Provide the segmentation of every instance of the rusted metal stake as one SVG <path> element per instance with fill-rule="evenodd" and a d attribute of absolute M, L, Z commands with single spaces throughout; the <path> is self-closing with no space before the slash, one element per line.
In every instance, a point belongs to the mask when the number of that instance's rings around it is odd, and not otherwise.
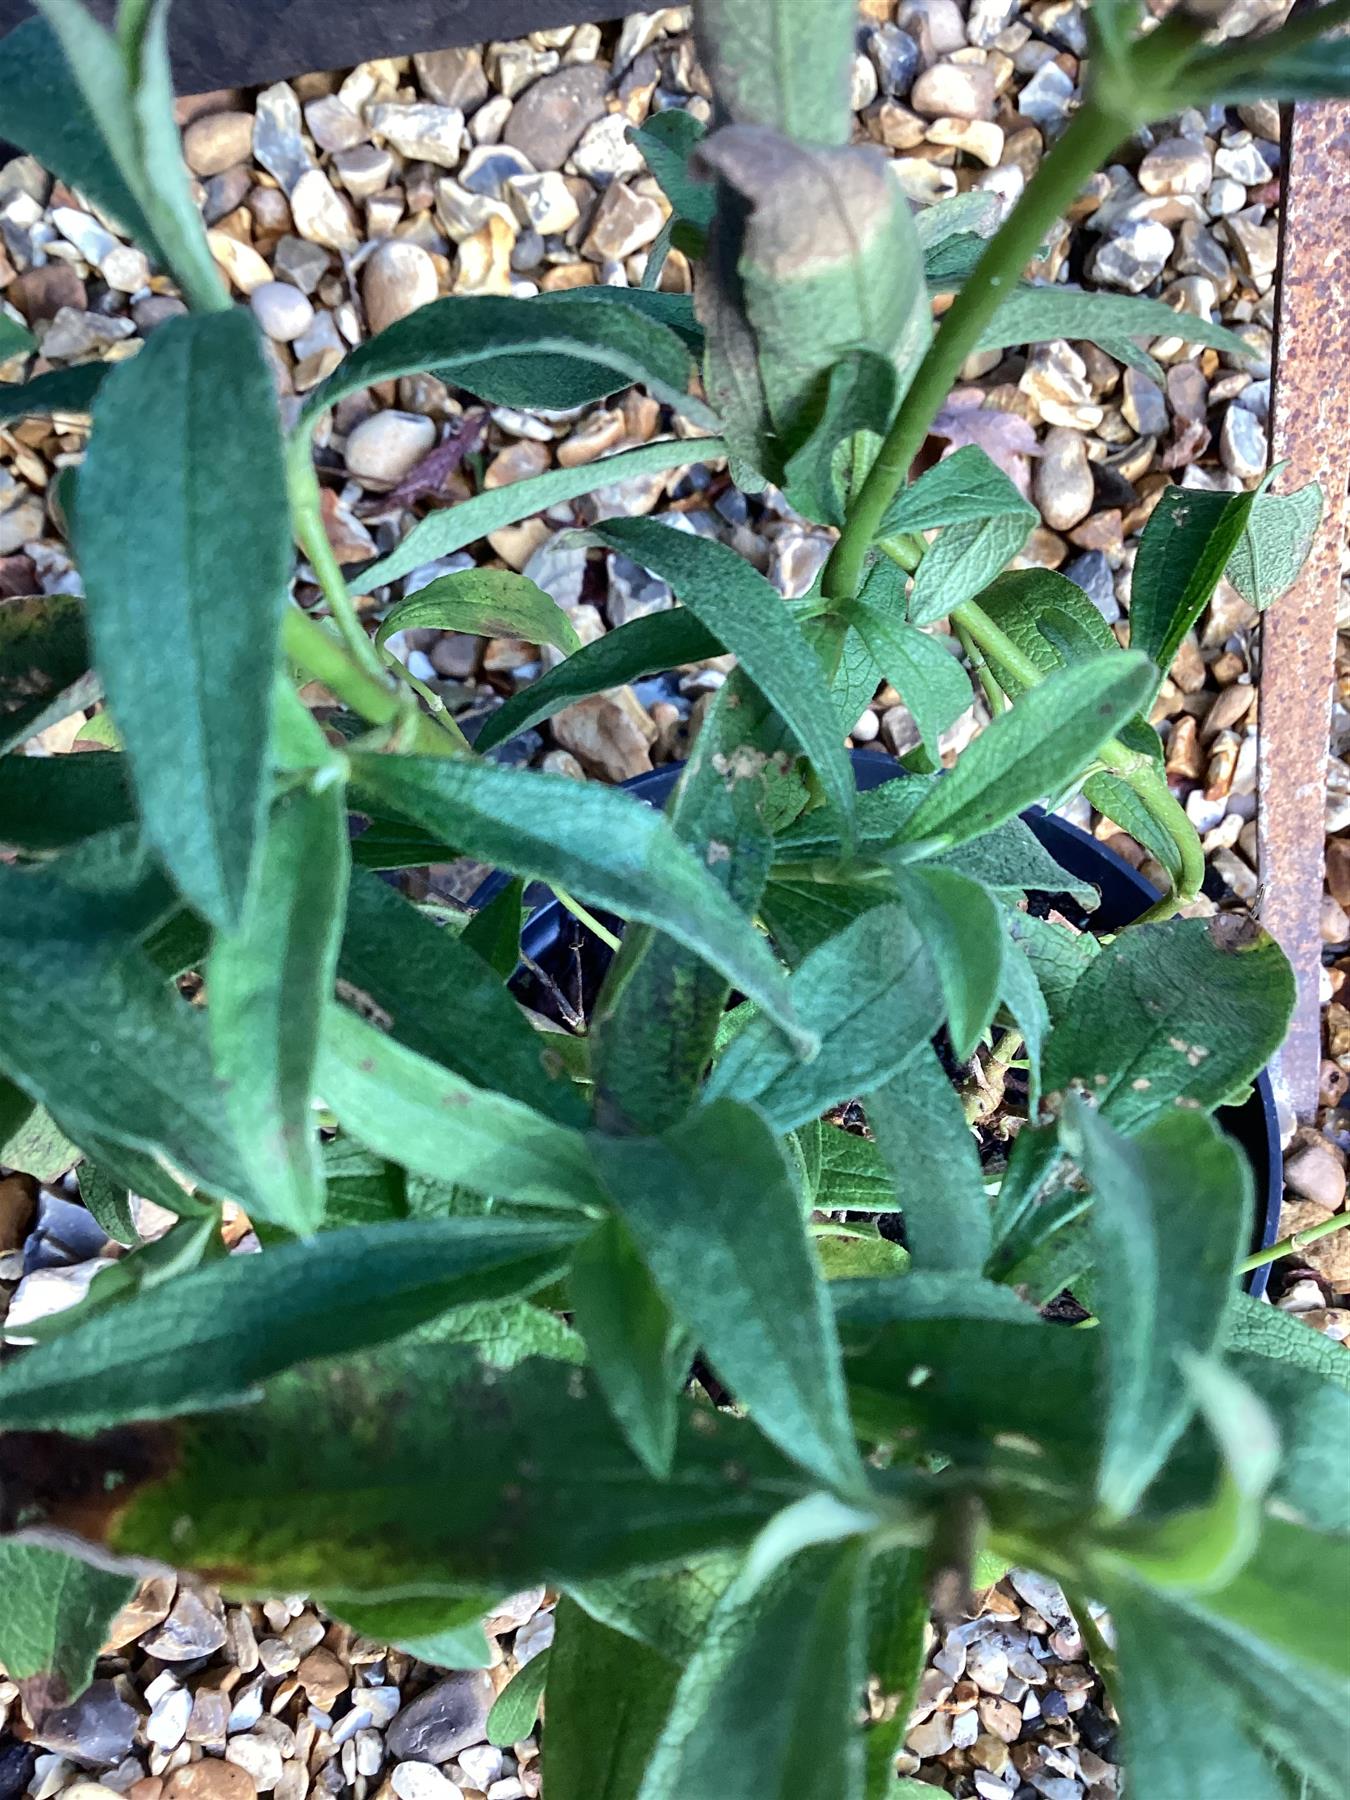
<path fill-rule="evenodd" d="M 1319 987 L 1322 943 L 1319 929 L 1324 865 L 1324 801 L 1337 610 L 1350 464 L 1350 102 L 1324 102 L 1295 106 L 1287 139 L 1271 444 L 1273 460 L 1289 462 L 1277 485 L 1285 492 L 1315 480 L 1326 498 L 1321 530 L 1299 582 L 1267 615 L 1263 625 L 1259 717 L 1259 847 L 1262 921 L 1283 946 L 1298 974 L 1298 1000 L 1291 1033 L 1272 1070 L 1277 1095 L 1305 1120 L 1317 1109 L 1320 1057 Z"/>

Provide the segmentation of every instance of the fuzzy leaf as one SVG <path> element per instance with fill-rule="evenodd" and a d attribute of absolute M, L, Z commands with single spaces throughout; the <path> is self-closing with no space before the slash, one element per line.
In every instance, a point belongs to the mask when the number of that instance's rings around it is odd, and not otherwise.
<path fill-rule="evenodd" d="M 613 1205 L 626 1224 L 664 1297 L 764 1434 L 830 1485 L 855 1489 L 862 1477 L 846 1407 L 832 1315 L 811 1251 L 797 1192 L 782 1147 L 758 1110 L 721 1098 L 700 1108 L 657 1139 L 594 1137 L 594 1154 Z"/>
<path fill-rule="evenodd" d="M 1230 495 L 1169 486 L 1150 516 L 1141 540 L 1131 584 L 1131 648 L 1144 651 L 1165 675 L 1185 637 L 1211 599 L 1245 533 L 1255 497 L 1252 493 Z"/>
<path fill-rule="evenodd" d="M 895 887 L 934 964 L 942 991 L 953 1052 L 959 1062 L 968 1061 L 992 1018 L 999 999 L 1002 958 L 1002 915 L 991 894 L 977 881 L 942 866 L 899 866 L 895 871 Z"/>
<path fill-rule="evenodd" d="M 51 371 L 21 383 L 0 383 L 0 425 L 27 417 L 44 417 L 54 414 L 88 415 L 106 378 L 116 364 L 96 362 Z M 10 40 L 0 38 L 0 46 Z"/>
<path fill-rule="evenodd" d="M 1059 790 L 1078 775 L 1100 745 L 1126 723 L 1150 691 L 1154 672 L 1142 656 L 1119 653 L 1087 660 L 1058 671 L 991 722 L 902 827 L 896 845 L 910 856 L 938 854 L 992 829 L 1047 793 Z"/>
<path fill-rule="evenodd" d="M 971 703 L 971 684 L 959 661 L 933 636 L 905 622 L 903 578 L 894 564 L 880 563 L 849 610 L 849 616 L 861 640 L 912 713 L 925 747 L 935 763 L 940 760 L 940 736 Z"/>
<path fill-rule="evenodd" d="M 87 1432 L 130 1421 L 216 1408 L 248 1397 L 268 1378 L 301 1362 L 338 1355 L 394 1339 L 457 1305 L 520 1295 L 546 1283 L 563 1267 L 580 1228 L 564 1223 L 533 1224 L 501 1219 L 426 1219 L 325 1233 L 309 1242 L 277 1245 L 257 1256 L 230 1256 L 150 1289 L 6 1363 L 0 1373 L 0 1421 L 10 1430 L 56 1428 Z"/>
<path fill-rule="evenodd" d="M 910 620 L 915 625 L 935 623 L 988 586 L 1023 546 L 1038 517 L 1034 508 L 1024 502 L 1018 509 L 991 518 L 954 524 L 943 530 L 920 564 L 910 594 Z"/>
<path fill-rule="evenodd" d="M 850 137 L 849 89 L 856 21 L 849 0 L 769 0 L 762 13 L 753 19 L 733 0 L 706 0 L 695 16 L 700 62 L 712 81 L 719 121 L 771 128 L 802 143 L 843 146 Z"/>
<path fill-rule="evenodd" d="M 1337 1343 L 1293 1315 L 1241 1293 L 1234 1300 L 1226 1325 L 1224 1344 L 1227 1349 L 1289 1365 L 1337 1385 L 1350 1394 L 1350 1358 Z"/>
<path fill-rule="evenodd" d="M 687 464 L 694 455 L 709 460 L 725 455 L 726 446 L 720 438 L 664 439 L 571 468 L 559 468 L 500 487 L 487 489 L 469 499 L 430 513 L 413 527 L 390 554 L 363 572 L 358 584 L 362 592 L 371 592 L 433 561 L 480 540 L 500 528 L 639 474 L 664 472 Z M 0 423 L 3 419 L 4 388 L 0 386 Z"/>
<path fill-rule="evenodd" d="M 707 134 L 704 123 L 682 107 L 672 107 L 665 111 L 651 113 L 643 125 L 629 131 L 630 140 L 642 153 L 651 172 L 677 215 L 705 233 L 711 224 L 715 208 L 715 193 L 711 185 L 694 177 L 689 171 L 689 158 Z"/>
<path fill-rule="evenodd" d="M 392 634 L 410 629 L 432 627 L 490 637 L 514 637 L 530 643 L 552 645 L 570 656 L 582 647 L 573 625 L 564 610 L 533 582 L 507 569 L 472 569 L 440 577 L 391 609 L 377 631 L 376 646 L 383 646 Z"/>
<path fill-rule="evenodd" d="M 1260 612 L 1290 589 L 1301 572 L 1319 528 L 1323 511 L 1323 496 L 1317 484 L 1310 484 L 1287 495 L 1272 494 L 1263 482 L 1246 517 L 1246 526 L 1227 564 L 1226 577 L 1250 604 Z"/>
<path fill-rule="evenodd" d="M 918 1270 L 963 1270 L 974 1274 L 983 1268 L 991 1248 L 990 1211 L 975 1143 L 949 1076 L 929 1044 L 922 1044 L 887 1083 L 868 1092 L 863 1106 L 904 1216 L 906 1240 Z"/>
<path fill-rule="evenodd" d="M 45 1675 L 47 1689 L 57 1703 L 80 1696 L 92 1678 L 95 1660 L 114 1616 L 132 1595 L 136 1584 L 129 1576 L 98 1569 L 63 1552 L 0 1539 L 0 1587 L 7 1599 L 0 1617 L 0 1665 L 18 1682 Z"/>
<path fill-rule="evenodd" d="M 122 1183 L 90 1161 L 84 1161 L 78 1172 L 80 1198 L 97 1223 L 109 1238 L 125 1246 L 132 1246 L 138 1242 L 129 1189 Z"/>
<path fill-rule="evenodd" d="M 81 600 L 66 594 L 39 597 L 0 599 L 0 753 L 97 701 L 102 690 L 97 677 L 91 670 Z"/>
<path fill-rule="evenodd" d="M 1281 1041 L 1293 1002 L 1293 977 L 1283 953 L 1268 934 L 1246 921 L 1219 916 L 1209 920 L 1171 920 L 1119 935 L 1094 958 L 1077 983 L 1046 1048 L 1043 1073 L 1047 1093 L 1078 1084 L 1094 1096 L 1102 1113 L 1118 1129 L 1129 1133 L 1183 1101 L 1210 1111 L 1251 1080 Z"/>
<path fill-rule="evenodd" d="M 74 539 L 88 594 L 88 622 L 97 665 L 125 742 L 146 833 L 192 906 L 221 928 L 237 924 L 262 827 L 275 667 L 292 550 L 275 394 L 252 318 L 242 309 L 169 321 L 133 362 L 119 365 L 99 392 L 91 446 L 82 469 Z M 221 418 L 221 394 L 231 397 L 227 417 Z M 142 521 L 134 534 L 125 523 L 132 515 Z M 166 665 L 175 671 L 171 683 L 160 679 Z"/>
<path fill-rule="evenodd" d="M 354 781 L 428 830 L 444 833 L 467 853 L 521 874 L 557 883 L 584 900 L 659 928 L 697 952 L 766 1009 L 784 1030 L 800 1038 L 782 973 L 762 939 L 674 834 L 662 816 L 629 797 L 595 785 L 464 761 L 357 754 L 351 758 Z"/>
<path fill-rule="evenodd" d="M 482 1594 L 449 1600 L 444 1598 L 406 1599 L 374 1605 L 346 1605 L 343 1609 L 343 1620 L 364 1636 L 395 1647 L 435 1667 L 462 1670 L 489 1667 L 493 1656 L 481 1621 L 492 1610 L 492 1595 Z"/>
<path fill-rule="evenodd" d="M 208 1014 L 214 1065 L 225 1090 L 226 1110 L 260 1201 L 255 1209 L 261 1217 L 301 1234 L 319 1228 L 324 1212 L 324 1178 L 312 1108 L 321 1024 L 335 981 L 349 866 L 344 790 L 327 771 L 323 777 L 283 794 L 274 805 L 255 884 L 246 898 L 239 930 L 216 940 L 208 965 Z"/>
<path fill-rule="evenodd" d="M 1200 343 L 1246 359 L 1253 355 L 1252 346 L 1222 325 L 1145 296 L 1091 292 L 1058 284 L 1022 285 L 1010 291 L 981 338 L 980 349 L 992 350 L 1059 339 L 1093 342 L 1121 361 L 1149 371 L 1158 367 L 1133 341 L 1142 338 L 1182 338 L 1188 343 Z"/>
<path fill-rule="evenodd" d="M 654 1650 L 595 1621 L 576 1602 L 565 1597 L 558 1604 L 556 1637 L 551 1649 L 547 1685 L 549 1720 L 542 1770 L 552 1800 L 636 1800 L 646 1763 L 662 1728 L 679 1677 L 678 1667 Z"/>
<path fill-rule="evenodd" d="M 986 453 L 976 445 L 967 445 L 953 451 L 902 491 L 885 514 L 878 536 L 887 537 L 902 533 L 916 533 L 961 524 L 977 524 L 999 517 L 1024 515 L 1029 506 L 1020 490 Z"/>
<path fill-rule="evenodd" d="M 532 1732 L 536 1723 L 547 1680 L 550 1650 L 544 1649 L 518 1670 L 498 1696 L 489 1713 L 487 1723 L 488 1742 L 506 1750 Z"/>

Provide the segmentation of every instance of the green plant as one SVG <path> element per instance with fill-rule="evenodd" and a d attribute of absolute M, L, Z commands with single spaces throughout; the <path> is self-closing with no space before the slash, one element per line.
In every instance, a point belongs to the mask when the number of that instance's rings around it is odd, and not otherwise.
<path fill-rule="evenodd" d="M 435 302 L 352 352 L 284 437 L 251 317 L 229 305 L 192 206 L 169 121 L 164 0 L 124 0 L 114 35 L 65 0 L 0 45 L 0 125 L 140 237 L 192 305 L 126 364 L 40 376 L 1 401 L 5 415 L 92 403 L 89 455 L 63 496 L 86 596 L 0 606 L 3 749 L 105 693 L 117 749 L 51 761 L 8 755 L 0 795 L 0 1160 L 48 1179 L 77 1163 L 85 1202 L 129 1254 L 0 1372 L 0 1573 L 0 1658 L 77 1688 L 136 1558 L 165 1559 L 245 1592 L 306 1590 L 359 1629 L 471 1663 L 485 1648 L 468 1621 L 539 1577 L 564 1593 L 546 1680 L 548 1800 L 577 1795 L 606 1760 L 612 1797 L 887 1794 L 929 1609 L 959 1601 L 978 1553 L 1035 1566 L 1110 1609 L 1130 1783 L 1140 1797 L 1337 1792 L 1346 1375 L 1323 1341 L 1241 1297 L 1234 1274 L 1250 1238 L 1251 1174 L 1210 1115 L 1248 1084 L 1283 1032 L 1293 985 L 1281 952 L 1259 929 L 1171 916 L 1196 894 L 1203 860 L 1145 719 L 1163 672 L 1224 573 L 1259 605 L 1289 585 L 1318 518 L 1318 496 L 1169 494 L 1143 534 L 1127 651 L 1073 586 L 1046 571 L 1003 572 L 1034 520 L 1016 488 L 975 449 L 908 480 L 939 404 L 972 349 L 1027 340 L 1020 272 L 1085 178 L 1138 125 L 1201 98 L 1344 91 L 1350 70 L 1338 3 L 1256 42 L 1213 47 L 1188 9 L 1145 32 L 1133 5 L 1097 0 L 1088 97 L 1005 225 L 988 241 L 964 202 L 914 218 L 882 167 L 847 141 L 851 4 L 774 0 L 781 62 L 747 50 L 736 0 L 704 0 L 699 29 L 718 98 L 713 132 L 667 114 L 638 134 L 676 209 L 667 237 L 698 260 L 698 306 L 653 291 Z M 416 596 L 417 619 L 556 642 L 567 658 L 488 721 L 480 752 L 586 692 L 726 649 L 737 655 L 665 818 L 622 794 L 495 766 L 383 664 L 324 536 L 310 435 L 340 396 L 423 369 L 490 401 L 566 408 L 638 381 L 730 455 L 745 485 L 771 480 L 840 538 L 815 592 L 789 605 L 728 549 L 639 518 L 592 533 L 668 580 L 683 603 L 578 649 L 559 610 L 526 582 L 474 572 Z M 507 994 L 520 927 L 520 887 L 475 917 L 433 921 L 372 871 L 443 858 L 451 847 L 621 916 L 627 927 L 583 1038 L 540 1032 Z M 1082 784 L 1172 875 L 1154 917 L 1103 942 L 1022 910 L 1026 893 L 1074 889 L 1017 816 Z M 366 577 L 368 589 L 568 495 L 689 456 L 683 438 L 484 494 L 430 518 Z M 912 778 L 857 797 L 843 737 L 884 674 L 923 730 Z M 1038 291 L 1042 329 L 1105 338 L 1119 356 L 1174 320 L 1159 304 Z M 925 628 L 946 617 L 974 653 L 996 717 L 944 775 L 937 737 L 970 700 L 961 667 Z M 231 1200 L 257 1224 L 262 1256 L 221 1257 L 217 1213 Z M 295 538 L 324 593 L 326 618 L 288 600 Z M 136 1243 L 131 1193 L 180 1215 L 162 1243 Z M 1036 1309 L 1071 1282 L 1096 1330 L 1049 1324 Z M 970 1126 L 997 1111 L 1012 1150 L 982 1159 Z M 524 1730 L 539 1702 L 536 1670 L 498 1724 Z M 325 731 L 297 696 L 297 676 L 331 691 Z M 879 1236 L 874 1218 L 900 1208 L 908 1250 Z M 958 296 L 933 332 L 927 282 Z M 1001 1087 L 1015 1063 L 1028 1095 L 1022 1114 Z M 963 1073 L 989 1042 L 984 1090 Z"/>

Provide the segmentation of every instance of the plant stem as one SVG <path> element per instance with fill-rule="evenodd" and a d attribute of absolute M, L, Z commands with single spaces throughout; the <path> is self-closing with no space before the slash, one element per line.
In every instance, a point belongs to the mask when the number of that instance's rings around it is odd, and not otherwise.
<path fill-rule="evenodd" d="M 1105 742 L 1097 752 L 1099 762 L 1126 781 L 1152 815 L 1174 841 L 1181 861 L 1181 876 L 1174 893 L 1151 907 L 1140 922 L 1167 917 L 1199 893 L 1205 870 L 1203 851 L 1190 818 L 1171 792 L 1165 777 L 1150 758 L 1113 737 Z M 952 609 L 951 622 L 1025 686 L 1035 686 L 1045 679 L 1045 674 L 975 601 L 971 600 Z"/>
<path fill-rule="evenodd" d="M 291 438 L 286 454 L 287 487 L 295 536 L 311 566 L 335 622 L 352 658 L 369 673 L 380 673 L 380 663 L 361 621 L 323 523 L 321 490 L 313 464 L 308 435 L 299 434 Z"/>
<path fill-rule="evenodd" d="M 620 938 L 599 920 L 567 891 L 555 884 L 552 891 L 563 907 L 594 935 L 616 953 L 623 947 Z"/>
<path fill-rule="evenodd" d="M 1330 1219 L 1291 1234 L 1267 1249 L 1250 1255 L 1238 1264 L 1238 1272 L 1247 1273 L 1298 1251 L 1350 1225 L 1350 1212 L 1339 1212 Z"/>
<path fill-rule="evenodd" d="M 392 673 L 424 701 L 430 717 L 439 730 L 450 737 L 457 751 L 464 753 L 473 753 L 472 746 L 446 708 L 443 698 L 429 685 L 414 675 L 399 659 L 386 649 L 380 653 L 387 668 Z"/>
<path fill-rule="evenodd" d="M 975 1075 L 961 1095 L 964 1114 L 968 1124 L 977 1124 L 997 1111 L 1004 1098 L 1007 1075 L 1024 1047 L 1024 1037 L 1018 1029 L 1011 1028 L 1004 1031 L 992 1048 L 984 1069 L 984 1082 Z"/>
<path fill-rule="evenodd" d="M 988 322 L 1034 256 L 1048 230 L 1076 199 L 1084 183 L 1130 131 L 1130 122 L 1089 98 L 1078 110 L 997 234 L 992 238 L 972 274 L 945 315 L 864 484 L 850 508 L 844 528 L 827 565 L 822 591 L 833 601 L 849 600 L 857 593 L 866 553 L 877 537 L 883 518 L 969 355 L 977 348 Z"/>
<path fill-rule="evenodd" d="M 459 753 L 454 739 L 428 715 L 416 708 L 406 694 L 390 684 L 381 672 L 372 673 L 356 663 L 333 636 L 297 606 L 288 607 L 284 618 L 283 639 L 286 655 L 310 676 L 326 686 L 342 703 L 376 727 L 399 728 L 406 724 L 410 731 L 412 748 L 420 754 L 445 756 Z"/>

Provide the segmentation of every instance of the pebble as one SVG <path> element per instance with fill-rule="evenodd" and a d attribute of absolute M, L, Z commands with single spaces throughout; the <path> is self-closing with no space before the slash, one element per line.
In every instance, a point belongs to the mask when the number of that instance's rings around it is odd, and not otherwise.
<path fill-rule="evenodd" d="M 332 153 L 349 150 L 367 141 L 370 133 L 361 118 L 334 95 L 325 95 L 306 104 L 303 110 L 305 122 L 319 149 Z"/>
<path fill-rule="evenodd" d="M 445 106 L 455 107 L 467 114 L 487 99 L 490 90 L 480 51 L 476 47 L 465 46 L 414 55 L 414 65 L 421 87 L 434 100 Z"/>
<path fill-rule="evenodd" d="M 330 249 L 350 253 L 359 247 L 360 237 L 350 208 L 334 187 L 327 174 L 313 167 L 301 175 L 289 195 L 291 210 L 296 229 L 301 237 Z"/>
<path fill-rule="evenodd" d="M 1074 558 L 1063 566 L 1061 573 L 1081 589 L 1109 624 L 1115 623 L 1121 615 L 1120 605 L 1116 597 L 1114 579 L 1109 560 L 1102 550 L 1090 550 Z"/>
<path fill-rule="evenodd" d="M 1344 1204 L 1347 1188 L 1346 1170 L 1330 1146 L 1315 1142 L 1295 1151 L 1286 1162 L 1284 1168 L 1285 1183 L 1289 1191 L 1303 1199 L 1335 1212 Z"/>
<path fill-rule="evenodd" d="M 583 253 L 595 260 L 622 260 L 653 241 L 664 223 L 665 212 L 657 201 L 635 193 L 621 182 L 616 181 L 607 188 L 595 210 L 589 232 L 582 246 Z"/>
<path fill-rule="evenodd" d="M 948 63 L 939 63 L 923 71 L 914 83 L 910 96 L 910 104 L 916 113 L 931 118 L 951 116 L 971 120 L 991 118 L 994 110 L 995 84 L 993 73 L 985 66 Z"/>
<path fill-rule="evenodd" d="M 506 179 L 505 187 L 507 200 L 523 224 L 546 236 L 556 235 L 567 231 L 581 217 L 578 202 L 566 180 L 558 171 L 514 175 Z"/>
<path fill-rule="evenodd" d="M 1150 195 L 1204 195 L 1213 178 L 1213 159 L 1203 143 L 1187 137 L 1170 137 L 1163 140 L 1147 153 L 1138 170 L 1139 185 Z"/>
<path fill-rule="evenodd" d="M 464 115 L 458 108 L 423 102 L 412 104 L 381 104 L 370 108 L 368 118 L 371 128 L 406 158 L 424 160 L 445 168 L 454 168 L 459 163 L 464 127 Z"/>
<path fill-rule="evenodd" d="M 399 1800 L 463 1800 L 463 1790 L 430 1762 L 399 1762 L 391 1772 L 388 1783 Z"/>
<path fill-rule="evenodd" d="M 922 56 L 918 45 L 909 33 L 891 22 L 886 22 L 873 29 L 868 38 L 867 49 L 876 71 L 880 93 L 889 96 L 901 96 L 908 92 L 912 82 L 922 65 Z"/>
<path fill-rule="evenodd" d="M 1225 411 L 1219 437 L 1219 453 L 1224 467 L 1244 481 L 1258 479 L 1264 472 L 1270 458 L 1267 437 L 1263 424 L 1255 413 L 1234 401 Z"/>
<path fill-rule="evenodd" d="M 173 1749 L 182 1741 L 186 1733 L 192 1710 L 193 1697 L 189 1690 L 175 1685 L 156 1699 L 144 1728 L 144 1734 L 150 1743 L 164 1749 Z"/>
<path fill-rule="evenodd" d="M 1022 90 L 1018 98 L 1018 111 L 1022 116 L 1045 128 L 1058 127 L 1067 117 L 1075 91 L 1073 80 L 1056 62 L 1045 62 Z"/>
<path fill-rule="evenodd" d="M 1035 467 L 1033 494 L 1046 525 L 1057 531 L 1067 531 L 1086 517 L 1092 506 L 1095 489 L 1083 433 L 1058 426 L 1045 439 L 1042 454 Z"/>
<path fill-rule="evenodd" d="M 357 479 L 367 483 L 396 484 L 436 445 L 437 429 L 433 421 L 421 415 L 389 410 L 376 414 L 360 423 L 348 436 L 345 457 L 347 469 Z"/>
<path fill-rule="evenodd" d="M 273 1789 L 281 1778 L 283 1770 L 282 1750 L 270 1738 L 256 1733 L 246 1733 L 233 1736 L 226 1742 L 225 1759 L 247 1772 L 258 1792 L 267 1792 Z"/>
<path fill-rule="evenodd" d="M 221 1613 L 207 1605 L 195 1588 L 182 1588 L 166 1619 L 152 1634 L 142 1640 L 142 1650 L 162 1661 L 171 1663 L 190 1660 L 209 1655 L 222 1648 L 226 1641 L 226 1627 Z"/>
<path fill-rule="evenodd" d="M 485 1740 L 487 1715 L 495 1698 L 495 1688 L 486 1670 L 456 1672 L 447 1676 L 403 1708 L 390 1724 L 386 1738 L 389 1754 L 396 1759 L 436 1763 L 446 1762 L 460 1750 Z"/>
<path fill-rule="evenodd" d="M 255 1800 L 257 1789 L 249 1771 L 234 1762 L 212 1757 L 207 1757 L 176 1770 L 168 1776 L 163 1792 L 163 1800 Z"/>
<path fill-rule="evenodd" d="M 33 1736 L 34 1742 L 85 1767 L 105 1769 L 114 1767 L 130 1754 L 139 1720 L 136 1711 L 122 1698 L 112 1680 L 95 1680 L 75 1702 L 45 1714 Z"/>
<path fill-rule="evenodd" d="M 1089 267 L 1094 278 L 1106 285 L 1132 293 L 1142 292 L 1161 275 L 1174 246 L 1174 237 L 1167 227 L 1156 220 L 1143 219 L 1128 222 L 1096 249 Z"/>
<path fill-rule="evenodd" d="M 396 240 L 379 245 L 366 264 L 362 280 L 362 296 L 371 333 L 378 333 L 436 298 L 439 288 L 436 266 L 428 252 L 416 244 Z"/>
<path fill-rule="evenodd" d="M 532 83 L 517 98 L 502 134 L 502 142 L 522 152 L 536 169 L 557 168 L 566 160 L 588 128 L 604 117 L 610 74 L 599 62 L 559 70 Z"/>
<path fill-rule="evenodd" d="M 338 151 L 332 158 L 333 168 L 342 186 L 353 199 L 360 201 L 368 200 L 390 186 L 394 171 L 394 159 L 390 150 L 370 144 L 360 144 L 354 147 Z"/>
<path fill-rule="evenodd" d="M 250 295 L 250 305 L 259 324 L 266 336 L 279 343 L 288 343 L 302 336 L 314 322 L 314 309 L 309 299 L 290 283 L 269 281 L 255 288 Z"/>
<path fill-rule="evenodd" d="M 303 175 L 314 167 L 313 157 L 304 142 L 300 104 L 293 88 L 287 82 L 280 82 L 260 92 L 256 101 L 253 130 L 253 156 L 279 183 L 283 191 L 289 195 Z"/>
<path fill-rule="evenodd" d="M 202 178 L 212 177 L 247 161 L 253 148 L 254 132 L 254 116 L 248 112 L 231 110 L 207 114 L 192 121 L 183 133 L 184 158 L 192 172 Z"/>

